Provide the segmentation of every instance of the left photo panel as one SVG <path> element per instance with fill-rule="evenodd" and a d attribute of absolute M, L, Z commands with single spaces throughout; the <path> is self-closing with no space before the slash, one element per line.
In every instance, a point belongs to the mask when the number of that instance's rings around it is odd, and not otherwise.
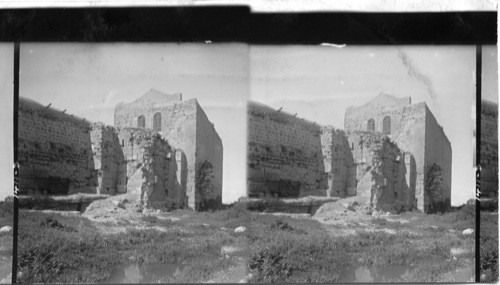
<path fill-rule="evenodd" d="M 0 125 L 0 158 L 0 178 L 2 182 L 2 186 L 0 189 L 0 284 L 10 284 L 12 280 L 12 265 L 13 243 L 13 215 L 14 174 L 13 169 L 14 160 L 13 121 L 13 101 L 14 48 L 14 44 L 10 43 L 0 43 L 0 50 L 0 87 L 1 102 L 0 107 L 0 122 L 5 122 Z"/>
<path fill-rule="evenodd" d="M 233 247 L 244 248 L 243 240 L 224 227 L 224 212 L 214 210 L 227 209 L 246 193 L 246 103 L 248 99 L 248 47 L 240 44 L 93 44 L 21 43 L 18 121 L 19 193 L 19 225 L 17 265 L 18 283 L 148 283 L 221 281 L 215 272 L 238 266 L 238 259 L 219 259 L 226 242 Z M 237 282 L 247 276 L 243 267 L 241 273 L 232 281 Z M 10 212 L 5 212 L 1 225 L 8 223 Z M 0 238 L 12 240 L 12 234 L 2 234 Z"/>

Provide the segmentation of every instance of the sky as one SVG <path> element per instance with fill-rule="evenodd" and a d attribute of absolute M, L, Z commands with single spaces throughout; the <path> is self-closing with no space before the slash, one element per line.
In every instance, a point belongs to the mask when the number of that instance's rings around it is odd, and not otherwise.
<path fill-rule="evenodd" d="M 227 204 L 246 194 L 246 100 L 251 99 L 293 113 L 300 117 L 342 129 L 345 110 L 349 105 L 361 105 L 383 92 L 399 97 L 411 96 L 413 104 L 425 101 L 443 128 L 452 145 L 453 154 L 452 179 L 452 205 L 462 204 L 474 195 L 472 116 L 475 103 L 474 73 L 475 67 L 475 46 L 347 46 L 343 48 L 328 46 L 250 46 L 242 44 L 135 44 L 26 43 L 21 45 L 20 95 L 57 108 L 78 116 L 112 125 L 114 108 L 118 102 L 131 102 L 152 88 L 165 93 L 182 93 L 184 100 L 196 98 L 220 135 L 224 145 L 223 200 Z M 12 76 L 13 44 L 0 44 L 0 91 L 4 99 L 0 112 L 2 134 L 12 134 Z M 483 48 L 483 98 L 498 103 L 497 51 L 493 46 Z M 12 139 L 11 135 L 2 135 L 0 142 L 3 151 L 0 170 L 5 185 L 0 192 L 0 200 L 12 193 Z"/>
<path fill-rule="evenodd" d="M 13 194 L 13 179 L 14 175 L 13 170 L 14 153 L 13 144 L 13 59 L 14 45 L 9 43 L 0 43 L 0 99 L 1 97 L 0 111 L 0 181 L 2 181 L 0 189 L 0 202 L 8 196 Z"/>
<path fill-rule="evenodd" d="M 499 95 L 498 90 L 498 65 L 497 46 L 484 46 L 482 50 L 482 91 L 481 98 L 498 104 Z"/>
<path fill-rule="evenodd" d="M 475 187 L 473 164 L 473 128 L 475 123 L 472 119 L 473 109 L 475 105 L 475 46 L 348 46 L 341 48 L 329 46 L 290 46 L 286 47 L 252 46 L 250 50 L 251 66 L 250 95 L 251 99 L 288 112 L 317 123 L 343 129 L 345 111 L 348 106 L 364 104 L 382 92 L 398 97 L 412 97 L 412 104 L 426 102 L 431 111 L 442 126 L 452 146 L 452 205 L 459 205 L 474 197 Z M 489 57 L 489 65 L 484 68 L 496 67 L 496 57 L 493 61 L 490 48 L 483 58 Z M 489 76 L 483 90 L 490 88 L 494 76 Z M 499 93 L 493 90 L 487 97 L 493 97 L 494 92 Z"/>

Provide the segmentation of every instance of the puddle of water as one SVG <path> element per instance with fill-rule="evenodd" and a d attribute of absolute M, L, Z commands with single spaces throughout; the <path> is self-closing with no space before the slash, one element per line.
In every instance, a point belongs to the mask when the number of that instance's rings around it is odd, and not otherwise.
<path fill-rule="evenodd" d="M 172 263 L 167 264 L 153 265 L 142 265 L 136 264 L 128 265 L 124 267 L 116 269 L 111 273 L 111 277 L 105 283 L 119 284 L 130 283 L 153 283 L 157 282 L 162 278 L 175 275 L 180 273 L 184 269 L 185 265 Z"/>
<path fill-rule="evenodd" d="M 388 265 L 384 266 L 362 266 L 357 268 L 346 270 L 340 274 L 340 279 L 337 281 L 343 283 L 362 282 L 387 282 L 399 278 L 405 274 L 409 274 L 412 268 L 410 266 L 394 265 Z"/>

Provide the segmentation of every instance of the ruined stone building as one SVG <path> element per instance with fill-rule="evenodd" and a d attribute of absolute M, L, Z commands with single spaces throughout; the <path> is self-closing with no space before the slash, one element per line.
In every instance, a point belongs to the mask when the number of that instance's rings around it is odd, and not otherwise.
<path fill-rule="evenodd" d="M 213 126 L 195 99 L 182 101 L 181 95 L 168 95 L 152 90 L 130 104 L 119 103 L 115 111 L 115 126 L 107 126 L 101 123 L 93 123 L 40 104 L 28 99 L 20 98 L 18 113 L 19 121 L 19 133 L 18 148 L 20 167 L 19 180 L 20 194 L 30 195 L 36 193 L 54 195 L 60 195 L 76 193 L 93 193 L 114 195 L 127 193 L 147 207 L 158 208 L 177 208 L 188 206 L 195 209 L 217 206 L 221 204 L 222 188 L 222 143 Z M 196 179 L 201 175 L 209 178 L 209 190 L 206 181 L 201 190 Z"/>
<path fill-rule="evenodd" d="M 141 97 L 133 102 L 126 104 L 120 103 L 115 107 L 114 123 L 116 127 L 129 127 L 150 129 L 161 134 L 169 143 L 185 154 L 187 166 L 186 191 L 190 208 L 198 208 L 201 203 L 222 204 L 222 173 L 223 147 L 221 139 L 217 133 L 214 126 L 210 121 L 196 99 L 182 101 L 182 94 L 167 95 L 152 89 Z M 205 194 L 201 193 L 201 189 L 197 189 L 197 179 L 205 162 L 209 162 L 210 170 L 213 175 L 213 185 L 211 191 Z"/>
<path fill-rule="evenodd" d="M 345 130 L 337 130 L 330 126 L 322 126 L 287 113 L 281 110 L 276 110 L 258 103 L 250 102 L 248 106 L 248 196 L 266 195 L 283 196 L 301 196 L 313 193 L 322 193 L 329 196 L 344 197 L 354 196 L 365 197 L 374 210 L 409 210 L 416 208 L 426 212 L 436 209 L 436 206 L 447 208 L 450 204 L 451 186 L 451 146 L 443 131 L 430 111 L 424 103 L 411 105 L 410 98 L 399 99 L 385 94 L 381 94 L 363 106 L 347 108 L 345 116 Z M 442 183 L 439 195 L 429 195 L 425 189 L 427 174 L 431 168 L 440 170 L 437 175 Z M 436 163 L 439 167 L 432 167 Z"/>
<path fill-rule="evenodd" d="M 417 201 L 417 209 L 425 210 L 431 203 L 431 198 L 425 190 L 425 184 L 429 175 L 429 171 L 434 163 L 440 166 L 444 190 L 434 203 L 446 208 L 451 206 L 451 187 L 452 153 L 451 144 L 441 127 L 427 106 L 425 102 L 412 105 L 410 97 L 398 99 L 392 96 L 382 93 L 362 106 L 347 108 L 345 116 L 345 131 L 366 131 L 385 135 L 410 157 L 415 160 L 415 167 L 416 177 L 410 176 L 410 180 L 415 180 L 415 193 Z"/>
<path fill-rule="evenodd" d="M 481 167 L 480 178 L 481 182 L 480 186 L 481 192 L 480 198 L 490 198 L 494 200 L 498 200 L 498 104 L 483 100 L 481 103 L 481 121 L 480 125 L 481 129 L 480 136 L 480 161 Z"/>

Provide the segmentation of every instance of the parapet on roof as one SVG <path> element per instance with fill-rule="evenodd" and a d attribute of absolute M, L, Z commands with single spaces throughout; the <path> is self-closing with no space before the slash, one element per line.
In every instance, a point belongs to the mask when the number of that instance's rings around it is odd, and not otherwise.
<path fill-rule="evenodd" d="M 372 105 L 370 106 L 378 105 L 382 105 L 386 107 L 395 106 L 404 106 L 411 105 L 411 97 L 407 97 L 399 98 L 382 92 L 374 98 L 368 102 L 363 105 Z"/>
<path fill-rule="evenodd" d="M 167 94 L 159 91 L 155 89 L 150 89 L 150 90 L 133 102 L 135 103 L 142 102 L 140 103 L 153 104 L 158 103 L 158 104 L 182 101 L 182 93 Z"/>
<path fill-rule="evenodd" d="M 51 104 L 45 106 L 34 100 L 19 96 L 19 105 L 18 107 L 20 111 L 32 113 L 46 118 L 68 121 L 79 124 L 83 124 L 87 126 L 91 123 L 85 119 L 71 114 L 66 113 L 66 109 L 62 111 L 51 106 Z"/>
<path fill-rule="evenodd" d="M 156 105 L 161 106 L 173 103 L 182 101 L 182 93 L 167 94 L 159 91 L 155 89 L 150 89 L 150 90 L 134 101 L 129 103 L 120 102 L 116 107 L 128 106 L 141 104 L 147 106 L 154 106 Z"/>

